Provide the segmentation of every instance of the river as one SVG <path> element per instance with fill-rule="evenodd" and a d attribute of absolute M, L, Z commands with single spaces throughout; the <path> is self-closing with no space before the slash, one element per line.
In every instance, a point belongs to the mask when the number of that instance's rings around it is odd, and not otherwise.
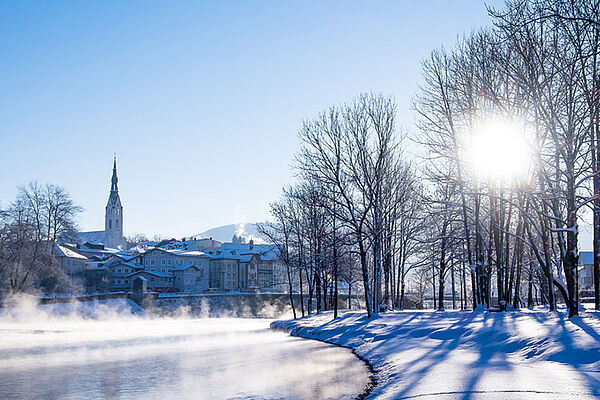
<path fill-rule="evenodd" d="M 270 330 L 268 319 L 156 319 L 130 318 L 119 320 L 53 319 L 30 322 L 0 322 L 0 398 L 5 399 L 351 399 L 362 393 L 369 380 L 368 367 L 348 350 L 319 342 L 292 337 L 285 333 Z"/>

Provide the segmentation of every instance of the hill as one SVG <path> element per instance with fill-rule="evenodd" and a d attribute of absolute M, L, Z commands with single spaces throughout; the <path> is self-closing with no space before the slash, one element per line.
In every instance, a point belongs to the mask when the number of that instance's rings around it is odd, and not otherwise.
<path fill-rule="evenodd" d="M 251 239 L 258 243 L 264 242 L 264 240 L 258 232 L 255 223 L 244 223 L 240 224 L 233 224 L 225 225 L 213 228 L 191 236 L 196 237 L 210 237 L 221 242 L 231 242 L 234 235 L 240 236 L 244 237 L 248 242 Z"/>

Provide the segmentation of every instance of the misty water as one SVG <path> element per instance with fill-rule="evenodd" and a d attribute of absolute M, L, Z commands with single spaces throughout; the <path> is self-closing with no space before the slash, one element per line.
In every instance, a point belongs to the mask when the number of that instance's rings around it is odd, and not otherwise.
<path fill-rule="evenodd" d="M 292 337 L 285 333 L 269 330 L 269 320 L 259 319 L 133 319 L 102 321 L 94 320 L 48 320 L 32 322 L 0 322 L 0 398 L 5 399 L 343 399 L 354 398 L 364 390 L 369 378 L 367 367 L 348 350 L 319 342 Z"/>

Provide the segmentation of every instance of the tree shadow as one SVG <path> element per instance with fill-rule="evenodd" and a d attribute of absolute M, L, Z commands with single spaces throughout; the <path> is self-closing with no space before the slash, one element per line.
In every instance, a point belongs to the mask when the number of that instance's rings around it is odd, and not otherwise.
<path fill-rule="evenodd" d="M 587 383 L 588 387 L 595 397 L 600 398 L 600 370 L 597 365 L 600 363 L 600 334 L 596 331 L 580 317 L 576 317 L 566 320 L 564 316 L 559 315 L 559 324 L 561 331 L 558 337 L 559 342 L 565 347 L 561 350 L 548 356 L 548 360 L 573 366 L 582 379 Z M 596 345 L 591 348 L 582 348 L 574 338 L 574 331 L 567 328 L 568 323 L 571 323 L 578 327 L 596 341 Z"/>
<path fill-rule="evenodd" d="M 379 374 L 376 393 L 391 394 L 394 399 L 427 397 L 437 395 L 469 400 L 481 393 L 495 393 L 515 397 L 522 393 L 542 396 L 546 394 L 560 395 L 562 388 L 552 389 L 535 380 L 528 382 L 529 372 L 521 376 L 518 371 L 523 368 L 536 368 L 536 362 L 554 362 L 573 367 L 573 388 L 578 385 L 592 395 L 600 399 L 600 335 L 595 319 L 575 318 L 568 320 L 561 313 L 523 313 L 518 311 L 506 313 L 415 313 L 403 315 L 399 313 L 386 313 L 368 320 L 364 314 L 345 315 L 336 320 L 330 320 L 316 328 L 307 328 L 321 339 L 351 346 L 371 362 Z M 430 392 L 441 371 L 437 367 L 447 361 L 451 365 L 465 370 L 457 371 L 460 382 L 451 382 L 448 391 L 435 393 Z M 560 374 L 561 370 L 555 370 L 550 366 L 548 370 L 540 368 L 540 373 L 549 373 L 549 380 L 555 371 Z M 511 384 L 511 372 L 521 378 L 519 384 Z M 509 380 L 496 386 L 494 373 L 501 373 L 500 380 Z M 394 355 L 405 360 L 396 363 L 390 360 L 389 355 Z M 588 335 L 589 340 L 583 348 L 580 335 Z M 569 382 L 570 375 L 565 375 L 565 382 Z M 537 334 L 537 329 L 541 329 L 545 333 Z M 467 353 L 468 360 L 460 359 Z M 447 386 L 440 383 L 440 390 Z M 535 329 L 527 334 L 529 328 Z"/>

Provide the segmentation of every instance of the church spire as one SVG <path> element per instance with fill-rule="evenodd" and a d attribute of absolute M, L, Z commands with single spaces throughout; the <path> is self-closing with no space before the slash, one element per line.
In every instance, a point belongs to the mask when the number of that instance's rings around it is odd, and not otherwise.
<path fill-rule="evenodd" d="M 113 171 L 111 181 L 111 189 L 105 213 L 105 219 L 104 244 L 110 248 L 125 248 L 126 243 L 123 234 L 123 209 L 118 191 L 118 184 L 116 158 L 116 154 L 115 153 L 113 163 Z"/>
<path fill-rule="evenodd" d="M 111 192 L 117 192 L 118 194 L 118 188 L 117 184 L 118 182 L 117 173 L 116 158 L 116 154 L 114 157 L 114 161 L 113 172 L 111 182 Z"/>

